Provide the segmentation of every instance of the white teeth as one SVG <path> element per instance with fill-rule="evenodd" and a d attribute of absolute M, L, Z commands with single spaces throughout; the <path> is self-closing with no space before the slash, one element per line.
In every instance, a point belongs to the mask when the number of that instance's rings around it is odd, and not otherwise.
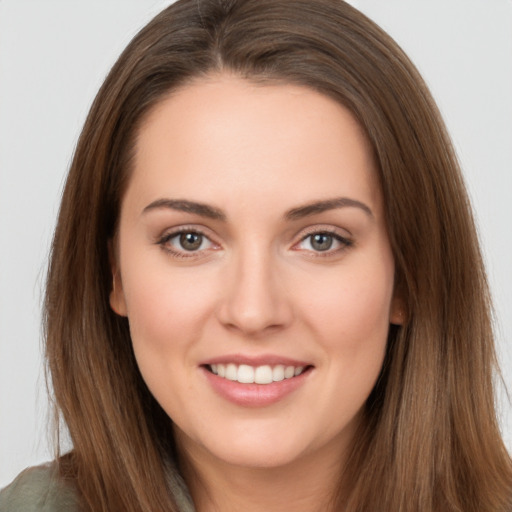
<path fill-rule="evenodd" d="M 265 366 L 260 366 L 256 368 L 255 373 L 255 383 L 260 384 L 268 384 L 272 382 L 273 381 L 272 376 L 272 368 L 267 365 L 263 365 Z"/>
<path fill-rule="evenodd" d="M 284 378 L 287 379 L 293 377 L 295 374 L 295 368 L 292 366 L 287 366 L 285 369 L 284 374 Z"/>
<path fill-rule="evenodd" d="M 284 366 L 282 365 L 278 365 L 273 368 L 272 373 L 272 380 L 275 381 L 280 381 L 284 380 Z"/>
<path fill-rule="evenodd" d="M 238 365 L 230 363 L 228 364 L 216 364 L 210 365 L 212 373 L 224 378 L 246 384 L 254 383 L 259 384 L 268 384 L 292 378 L 299 375 L 303 372 L 305 367 L 301 366 L 299 367 L 279 365 L 274 366 L 266 365 L 255 367 L 244 364 Z"/>
<path fill-rule="evenodd" d="M 253 367 L 246 365 L 241 365 L 238 367 L 237 378 L 238 382 L 243 383 L 253 383 L 255 379 L 255 372 Z"/>
<path fill-rule="evenodd" d="M 237 366 L 234 364 L 228 364 L 226 368 L 225 374 L 225 378 L 233 381 L 237 380 Z"/>

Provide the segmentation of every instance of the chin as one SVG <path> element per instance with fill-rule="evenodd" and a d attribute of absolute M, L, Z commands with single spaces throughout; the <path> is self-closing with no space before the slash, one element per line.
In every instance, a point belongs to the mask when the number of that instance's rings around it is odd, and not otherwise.
<path fill-rule="evenodd" d="M 319 441 L 318 436 L 308 436 L 306 431 L 304 436 L 296 435 L 302 433 L 295 430 L 294 435 L 290 435 L 290 428 L 283 428 L 277 431 L 273 429 L 265 429 L 260 424 L 260 428 L 249 428 L 244 432 L 239 432 L 217 438 L 209 438 L 203 445 L 203 449 L 207 450 L 213 457 L 229 465 L 247 468 L 264 468 L 268 469 L 286 466 L 306 457 L 308 453 L 314 452 Z"/>
<path fill-rule="evenodd" d="M 303 453 L 298 450 L 294 451 L 285 451 L 281 449 L 263 447 L 256 443 L 251 446 L 245 446 L 238 449 L 234 448 L 222 452 L 212 453 L 215 456 L 227 464 L 243 468 L 264 469 L 280 468 L 288 465 L 300 459 Z"/>

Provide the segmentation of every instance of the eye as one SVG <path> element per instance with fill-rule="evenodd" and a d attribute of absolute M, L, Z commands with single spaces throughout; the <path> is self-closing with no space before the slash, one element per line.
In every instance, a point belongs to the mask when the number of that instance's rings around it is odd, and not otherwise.
<path fill-rule="evenodd" d="M 345 238 L 336 233 L 325 231 L 319 231 L 305 235 L 296 247 L 300 250 L 304 250 L 316 253 L 325 253 L 325 255 L 330 255 L 338 252 L 352 245 L 352 241 Z"/>
<path fill-rule="evenodd" d="M 309 244 L 313 250 L 318 251 L 325 251 L 329 250 L 332 246 L 335 240 L 333 236 L 329 234 L 325 233 L 316 233 L 308 236 L 306 240 L 309 240 Z"/>
<path fill-rule="evenodd" d="M 215 248 L 215 244 L 204 234 L 196 230 L 189 229 L 164 235 L 158 242 L 165 250 L 178 257 L 188 257 L 209 249 Z"/>
<path fill-rule="evenodd" d="M 193 232 L 189 232 L 187 233 L 182 233 L 172 238 L 171 240 L 176 241 L 181 248 L 187 251 L 195 251 L 199 250 L 205 241 L 205 237 L 201 234 Z"/>

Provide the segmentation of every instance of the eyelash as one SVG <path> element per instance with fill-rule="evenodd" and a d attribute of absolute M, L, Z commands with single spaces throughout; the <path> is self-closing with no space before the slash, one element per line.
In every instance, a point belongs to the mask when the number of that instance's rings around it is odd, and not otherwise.
<path fill-rule="evenodd" d="M 209 241 L 212 245 L 216 245 L 203 231 L 195 227 L 193 228 L 184 226 L 169 233 L 165 234 L 158 239 L 156 243 L 161 246 L 163 250 L 170 254 L 175 258 L 180 259 L 184 259 L 193 258 L 204 252 L 207 249 L 193 251 L 181 250 L 177 250 L 168 244 L 173 239 L 184 234 L 192 234 L 200 236 Z"/>
<path fill-rule="evenodd" d="M 301 244 L 309 238 L 311 238 L 316 235 L 323 235 L 331 238 L 341 245 L 336 249 L 328 249 L 324 251 L 318 251 L 310 250 L 311 256 L 317 258 L 325 258 L 332 257 L 341 253 L 353 246 L 354 244 L 353 240 L 343 236 L 331 229 L 325 229 L 313 228 L 301 237 L 300 241 L 293 246 L 295 247 Z"/>
<path fill-rule="evenodd" d="M 180 235 L 187 234 L 197 235 L 209 241 L 213 245 L 217 245 L 203 231 L 195 227 L 190 227 L 184 226 L 160 237 L 155 243 L 161 246 L 163 250 L 170 254 L 175 258 L 182 259 L 195 258 L 209 249 L 202 249 L 188 251 L 184 249 L 182 250 L 177 250 L 170 246 L 169 242 Z M 335 256 L 353 246 L 354 242 L 332 230 L 326 229 L 320 229 L 316 228 L 306 233 L 293 247 L 297 247 L 309 238 L 311 238 L 316 235 L 323 235 L 331 238 L 342 246 L 333 250 L 329 248 L 324 251 L 307 250 L 314 257 L 319 257 L 323 258 Z"/>

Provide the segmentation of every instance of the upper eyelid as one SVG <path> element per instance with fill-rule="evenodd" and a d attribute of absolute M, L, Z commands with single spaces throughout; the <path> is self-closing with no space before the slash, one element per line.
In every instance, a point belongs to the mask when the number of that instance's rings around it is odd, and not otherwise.
<path fill-rule="evenodd" d="M 329 225 L 316 224 L 308 226 L 300 230 L 297 236 L 302 240 L 307 237 L 313 234 L 322 233 L 336 235 L 340 237 L 349 239 L 353 236 L 351 232 L 345 228 Z"/>
<path fill-rule="evenodd" d="M 302 243 L 312 236 L 319 234 L 323 234 L 331 237 L 335 240 L 342 244 L 347 245 L 352 245 L 353 243 L 352 239 L 346 237 L 334 232 L 318 231 L 319 232 L 314 232 L 306 234 L 293 244 L 293 248 L 294 247 Z"/>
<path fill-rule="evenodd" d="M 209 239 L 213 242 L 212 238 L 214 237 L 209 229 L 200 225 L 179 225 L 181 226 L 171 227 L 165 228 L 157 237 L 158 241 L 164 238 L 169 238 L 177 235 L 183 233 L 196 233 L 201 235 Z"/>

